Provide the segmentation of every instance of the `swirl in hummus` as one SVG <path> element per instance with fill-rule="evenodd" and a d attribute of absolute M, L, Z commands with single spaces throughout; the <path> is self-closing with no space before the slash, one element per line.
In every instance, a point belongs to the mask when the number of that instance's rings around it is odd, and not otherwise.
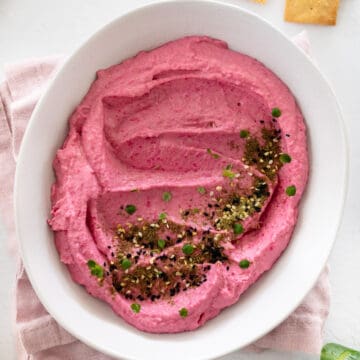
<path fill-rule="evenodd" d="M 62 262 L 66 264 L 74 281 L 84 286 L 90 294 L 108 303 L 118 315 L 139 329 L 150 332 L 171 333 L 195 329 L 238 300 L 241 294 L 265 272 L 269 270 L 288 244 L 297 220 L 298 207 L 308 176 L 308 158 L 304 120 L 293 96 L 281 80 L 257 60 L 229 49 L 226 43 L 211 38 L 194 36 L 179 39 L 147 52 L 142 52 L 118 65 L 97 72 L 97 77 L 87 94 L 70 118 L 70 129 L 64 145 L 57 152 L 54 162 L 56 181 L 52 188 L 52 211 L 49 223 L 55 234 L 55 242 Z"/>

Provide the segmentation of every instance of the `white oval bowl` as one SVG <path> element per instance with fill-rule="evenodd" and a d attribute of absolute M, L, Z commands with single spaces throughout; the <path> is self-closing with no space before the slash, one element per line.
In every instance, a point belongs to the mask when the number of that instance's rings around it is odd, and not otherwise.
<path fill-rule="evenodd" d="M 15 200 L 17 233 L 27 274 L 39 298 L 50 314 L 69 332 L 87 344 L 113 357 L 131 359 L 184 360 L 215 358 L 247 345 L 267 333 L 287 317 L 298 305 L 314 284 L 325 264 L 335 239 L 342 211 L 347 181 L 347 150 L 344 127 L 336 99 L 328 84 L 309 58 L 288 39 L 263 19 L 238 7 L 210 1 L 176 1 L 150 4 L 120 17 L 97 32 L 67 60 L 36 107 L 29 124 L 21 147 L 15 180 Z M 62 144 L 66 135 L 69 116 L 86 93 L 95 76 L 96 70 L 108 67 L 136 54 L 139 50 L 150 49 L 176 38 L 195 34 L 201 34 L 225 40 L 232 49 L 249 55 L 261 61 L 281 78 L 289 87 L 299 103 L 308 127 L 311 168 L 308 186 L 301 205 L 300 217 L 290 244 L 275 266 L 243 295 L 238 302 L 196 331 L 169 335 L 147 334 L 136 330 L 114 314 L 108 305 L 91 297 L 82 287 L 72 282 L 65 266 L 60 263 L 53 239 L 53 235 L 46 222 L 50 209 L 50 188 L 54 180 L 52 162 L 56 151 Z"/>

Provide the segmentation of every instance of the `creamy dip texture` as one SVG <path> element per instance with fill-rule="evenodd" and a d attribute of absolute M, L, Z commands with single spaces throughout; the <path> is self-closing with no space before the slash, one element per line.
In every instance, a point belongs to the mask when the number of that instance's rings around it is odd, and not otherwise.
<path fill-rule="evenodd" d="M 90 294 L 108 303 L 118 315 L 139 329 L 150 332 L 169 333 L 195 329 L 217 315 L 222 309 L 236 303 L 243 292 L 274 264 L 288 244 L 297 220 L 298 207 L 308 176 L 308 158 L 304 120 L 293 96 L 285 84 L 265 66 L 251 57 L 229 50 L 226 43 L 206 37 L 187 37 L 166 44 L 154 50 L 142 52 L 118 65 L 97 72 L 97 77 L 87 94 L 70 118 L 70 130 L 62 148 L 58 150 L 54 162 L 56 180 L 51 192 L 52 208 L 49 223 L 55 234 L 55 242 L 62 262 L 66 264 L 74 281 L 84 286 Z"/>

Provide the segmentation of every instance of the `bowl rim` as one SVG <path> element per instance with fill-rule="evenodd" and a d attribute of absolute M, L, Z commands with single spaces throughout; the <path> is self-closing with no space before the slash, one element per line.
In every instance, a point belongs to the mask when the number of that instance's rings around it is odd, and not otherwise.
<path fill-rule="evenodd" d="M 47 101 L 49 90 L 66 69 L 73 59 L 99 35 L 115 25 L 118 22 L 128 17 L 135 16 L 140 12 L 170 4 L 199 4 L 224 7 L 242 12 L 257 19 L 256 20 L 264 23 L 300 52 L 304 60 L 310 63 L 315 69 L 330 92 L 337 110 L 337 115 L 341 132 L 340 137 L 343 145 L 342 152 L 344 162 L 343 175 L 343 183 L 340 190 L 341 194 L 341 205 L 336 216 L 337 220 L 335 227 L 335 232 L 325 257 L 325 262 L 327 261 L 337 239 L 343 217 L 345 204 L 348 192 L 349 174 L 349 147 L 346 123 L 342 115 L 342 110 L 338 100 L 332 87 L 327 79 L 323 74 L 316 62 L 307 54 L 295 44 L 280 30 L 270 22 L 252 11 L 244 8 L 240 5 L 231 4 L 220 0 L 155 0 L 144 5 L 140 5 L 124 12 L 105 24 L 100 26 L 67 57 L 55 72 L 51 79 L 44 88 L 43 92 L 34 109 L 28 123 L 20 146 L 15 174 L 14 189 L 14 209 L 16 236 L 19 241 L 20 254 L 26 271 L 29 269 L 29 264 L 28 259 L 24 251 L 23 243 L 20 239 L 20 233 L 19 228 L 20 224 L 18 187 L 20 182 L 19 175 L 21 165 L 24 151 L 29 135 L 29 130 L 40 112 L 43 105 Z M 93 343 L 85 337 L 78 333 L 74 334 L 73 328 L 56 315 L 54 315 L 48 310 L 53 307 L 48 304 L 45 298 L 39 290 L 31 272 L 27 272 L 28 278 L 41 303 L 49 313 L 64 329 L 89 346 L 103 353 L 117 358 L 119 354 L 115 353 L 98 343 Z M 306 292 L 292 308 L 291 311 L 286 312 L 265 331 L 265 330 L 252 340 L 239 346 L 235 344 L 230 348 L 212 355 L 212 356 L 205 359 L 214 359 L 223 356 L 246 346 L 264 336 L 287 318 L 300 304 L 309 291 L 313 288 L 320 274 L 319 272 L 316 277 L 310 283 Z M 121 355 L 124 359 L 137 360 L 134 358 L 128 357 Z"/>

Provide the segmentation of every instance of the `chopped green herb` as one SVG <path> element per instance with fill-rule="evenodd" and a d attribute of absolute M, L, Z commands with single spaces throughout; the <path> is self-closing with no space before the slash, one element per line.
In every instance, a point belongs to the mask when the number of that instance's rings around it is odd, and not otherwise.
<path fill-rule="evenodd" d="M 220 155 L 213 152 L 212 151 L 212 150 L 208 148 L 207 151 L 207 153 L 211 155 L 214 159 L 219 159 L 220 157 Z"/>
<path fill-rule="evenodd" d="M 90 259 L 87 263 L 87 264 L 89 268 L 90 269 L 94 268 L 96 266 L 96 262 L 95 261 Z"/>
<path fill-rule="evenodd" d="M 190 255 L 194 252 L 194 248 L 193 245 L 189 244 L 185 244 L 182 248 L 183 253 L 186 255 Z"/>
<path fill-rule="evenodd" d="M 237 223 L 236 222 L 233 226 L 234 235 L 235 234 L 237 235 L 243 233 L 244 229 L 242 225 L 243 224 Z"/>
<path fill-rule="evenodd" d="M 95 276 L 100 279 L 102 279 L 104 275 L 104 271 L 102 267 L 93 260 L 89 260 L 87 263 L 88 268 L 89 267 L 91 275 Z"/>
<path fill-rule="evenodd" d="M 165 240 L 161 239 L 159 239 L 157 243 L 159 248 L 162 249 L 164 249 L 166 244 Z"/>
<path fill-rule="evenodd" d="M 249 135 L 249 131 L 247 130 L 241 130 L 240 133 L 240 138 L 247 138 Z"/>
<path fill-rule="evenodd" d="M 284 153 L 282 154 L 280 154 L 279 158 L 280 162 L 285 163 L 290 163 L 292 159 L 291 158 L 288 154 Z"/>
<path fill-rule="evenodd" d="M 136 211 L 136 207 L 134 205 L 130 204 L 128 205 L 126 205 L 125 210 L 129 215 L 131 215 L 135 213 Z"/>
<path fill-rule="evenodd" d="M 197 189 L 199 193 L 203 195 L 204 194 L 206 193 L 206 189 L 203 187 L 198 187 L 198 189 Z"/>
<path fill-rule="evenodd" d="M 249 260 L 248 259 L 244 259 L 239 262 L 239 267 L 243 269 L 247 269 L 250 265 L 251 264 Z"/>
<path fill-rule="evenodd" d="M 103 277 L 104 271 L 103 273 L 103 268 L 98 265 L 98 266 L 94 267 L 96 268 L 91 269 L 91 275 L 95 276 L 100 279 L 104 278 Z"/>
<path fill-rule="evenodd" d="M 125 258 L 124 258 L 121 263 L 121 266 L 123 270 L 126 270 L 130 268 L 131 266 L 131 261 L 129 259 Z"/>
<path fill-rule="evenodd" d="M 188 316 L 188 310 L 185 308 L 183 308 L 179 310 L 179 312 L 180 316 L 185 318 L 186 317 Z"/>
<path fill-rule="evenodd" d="M 163 201 L 168 202 L 172 199 L 172 195 L 171 192 L 164 192 L 162 196 Z"/>
<path fill-rule="evenodd" d="M 276 107 L 272 109 L 272 116 L 277 118 L 281 116 L 281 110 L 278 108 Z"/>
<path fill-rule="evenodd" d="M 159 214 L 159 219 L 162 220 L 166 219 L 167 218 L 167 214 L 164 212 Z"/>
<path fill-rule="evenodd" d="M 296 187 L 293 185 L 292 185 L 286 188 L 286 194 L 289 196 L 294 196 L 296 193 Z"/>
<path fill-rule="evenodd" d="M 222 171 L 224 172 L 222 173 L 224 177 L 226 177 L 230 179 L 234 179 L 235 177 L 235 173 L 230 169 L 226 168 Z"/>
<path fill-rule="evenodd" d="M 131 309 L 132 309 L 134 313 L 139 313 L 141 309 L 141 305 L 137 303 L 133 303 L 132 305 L 131 303 Z"/>

